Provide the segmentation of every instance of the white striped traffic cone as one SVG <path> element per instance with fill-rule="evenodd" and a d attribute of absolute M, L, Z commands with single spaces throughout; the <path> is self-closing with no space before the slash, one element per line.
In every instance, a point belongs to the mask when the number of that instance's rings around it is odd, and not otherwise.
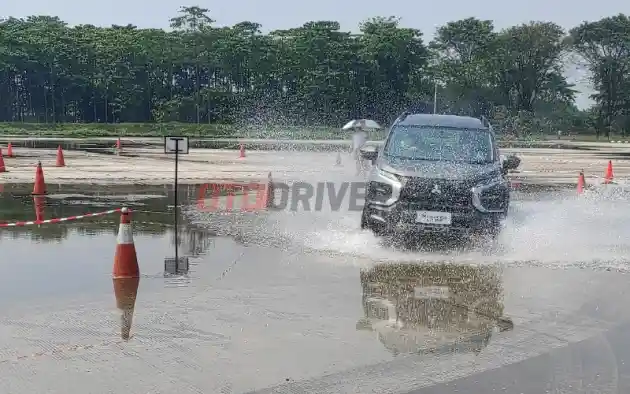
<path fill-rule="evenodd" d="M 113 278 L 115 299 L 116 298 L 117 307 L 121 313 L 121 338 L 124 340 L 129 340 L 131 335 L 130 335 L 132 324 L 135 304 L 137 296 L 140 278 Z"/>
<path fill-rule="evenodd" d="M 124 207 L 121 211 L 121 217 L 114 260 L 113 273 L 113 278 L 139 278 L 139 269 L 134 242 L 130 214 L 128 208 Z"/>

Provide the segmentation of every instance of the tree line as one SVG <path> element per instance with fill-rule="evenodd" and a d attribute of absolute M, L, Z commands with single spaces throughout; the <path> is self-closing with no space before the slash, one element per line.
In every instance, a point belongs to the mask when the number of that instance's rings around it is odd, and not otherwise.
<path fill-rule="evenodd" d="M 432 112 L 436 95 L 437 112 L 489 117 L 502 131 L 517 133 L 542 131 L 571 130 L 602 132 L 630 130 L 630 18 L 622 14 L 582 24 L 566 32 L 553 22 L 532 22 L 497 31 L 491 21 L 472 18 L 451 22 L 439 28 L 432 42 L 424 42 L 420 30 L 401 27 L 397 18 L 375 17 L 362 23 L 359 35 L 341 31 L 338 21 L 314 21 L 295 28 L 263 34 L 259 23 L 242 22 L 230 27 L 217 27 L 205 8 L 183 6 L 177 16 L 171 19 L 171 30 L 142 29 L 132 26 L 97 27 L 90 25 L 69 26 L 56 17 L 36 16 L 23 19 L 9 18 L 0 23 L 0 122 L 75 123 L 173 122 L 246 124 L 339 125 L 352 118 L 368 117 L 387 123 L 404 110 Z M 581 112 L 575 105 L 576 90 L 563 75 L 564 67 L 578 63 L 589 70 L 595 91 L 593 108 Z"/>

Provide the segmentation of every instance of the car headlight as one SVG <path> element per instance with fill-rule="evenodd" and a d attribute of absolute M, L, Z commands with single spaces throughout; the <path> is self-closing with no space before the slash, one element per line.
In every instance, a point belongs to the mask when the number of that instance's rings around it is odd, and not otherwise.
<path fill-rule="evenodd" d="M 473 187 L 473 192 L 478 191 L 482 191 L 493 188 L 493 187 L 498 186 L 504 183 L 504 179 L 503 178 L 499 176 L 500 177 L 489 178 L 480 182 Z"/>
<path fill-rule="evenodd" d="M 388 180 L 395 183 L 399 184 L 401 187 L 405 185 L 407 178 L 402 176 L 391 173 L 386 171 L 379 168 L 378 171 L 378 176 L 379 176 Z"/>
<path fill-rule="evenodd" d="M 505 192 L 503 187 L 505 184 L 505 180 L 501 177 L 495 177 L 484 180 L 480 182 L 472 188 L 472 201 L 475 208 L 481 212 L 489 213 L 504 212 Z"/>
<path fill-rule="evenodd" d="M 388 206 L 396 202 L 400 197 L 400 193 L 402 188 L 406 182 L 406 178 L 386 171 L 379 168 L 378 167 L 370 178 L 367 196 L 367 199 L 372 203 L 377 205 Z"/>
<path fill-rule="evenodd" d="M 368 188 L 367 199 L 373 202 L 380 203 L 385 203 L 391 198 L 392 194 L 393 188 L 391 184 L 377 181 L 371 181 Z"/>
<path fill-rule="evenodd" d="M 378 171 L 378 175 L 394 182 L 398 182 L 398 179 L 395 174 L 388 172 L 379 168 Z"/>

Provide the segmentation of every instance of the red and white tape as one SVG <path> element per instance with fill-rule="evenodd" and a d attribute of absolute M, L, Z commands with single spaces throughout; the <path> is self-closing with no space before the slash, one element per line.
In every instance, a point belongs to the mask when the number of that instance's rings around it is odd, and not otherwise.
<path fill-rule="evenodd" d="M 32 225 L 51 224 L 83 219 L 85 218 L 102 216 L 115 213 L 120 212 L 122 208 L 101 212 L 93 213 L 88 213 L 83 215 L 79 215 L 62 218 L 58 218 L 45 220 L 35 221 L 25 221 L 10 223 L 0 223 L 0 228 L 7 227 L 22 227 Z"/>

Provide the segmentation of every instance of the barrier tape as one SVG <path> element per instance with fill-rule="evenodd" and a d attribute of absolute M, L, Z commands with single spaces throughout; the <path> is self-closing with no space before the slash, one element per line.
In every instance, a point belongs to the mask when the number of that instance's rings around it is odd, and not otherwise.
<path fill-rule="evenodd" d="M 174 224 L 168 223 L 164 223 L 145 221 L 140 221 L 132 220 L 132 224 L 135 225 L 153 225 L 167 227 L 174 227 Z M 99 221 L 100 224 L 107 224 L 118 225 L 120 221 Z"/>
<path fill-rule="evenodd" d="M 121 207 L 117 209 L 109 210 L 104 212 L 90 213 L 62 218 L 58 218 L 45 220 L 36 221 L 25 221 L 10 223 L 0 223 L 0 228 L 13 227 L 22 227 L 32 225 L 36 225 L 58 223 L 82 219 L 90 217 L 95 217 L 102 216 L 115 213 L 121 211 Z"/>

